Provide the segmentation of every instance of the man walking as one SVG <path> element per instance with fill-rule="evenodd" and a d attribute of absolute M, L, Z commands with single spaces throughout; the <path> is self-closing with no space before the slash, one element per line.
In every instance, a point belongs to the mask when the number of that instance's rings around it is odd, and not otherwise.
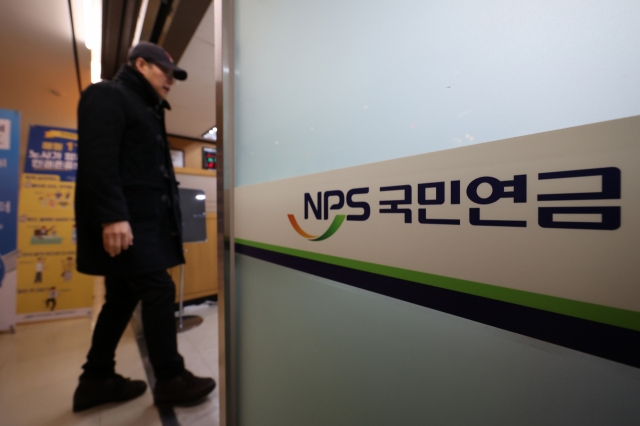
<path fill-rule="evenodd" d="M 166 269 L 184 263 L 181 236 L 181 221 L 177 185 L 170 157 L 164 121 L 164 109 L 170 109 L 165 99 L 175 79 L 186 80 L 187 73 L 175 65 L 168 53 L 154 43 L 141 42 L 129 51 L 129 63 L 122 68 L 113 80 L 94 84 L 83 92 L 78 109 L 79 154 L 75 203 L 77 227 L 77 268 L 82 273 L 105 276 L 106 299 L 95 328 L 90 349 L 74 397 L 74 411 L 80 411 L 103 403 L 128 400 L 142 395 L 146 389 L 146 382 L 124 378 L 115 373 L 115 349 L 138 302 L 142 301 L 142 318 L 145 338 L 157 382 L 153 392 L 156 404 L 191 404 L 202 399 L 215 388 L 213 379 L 196 377 L 185 369 L 183 359 L 178 352 L 174 312 L 175 286 Z"/>

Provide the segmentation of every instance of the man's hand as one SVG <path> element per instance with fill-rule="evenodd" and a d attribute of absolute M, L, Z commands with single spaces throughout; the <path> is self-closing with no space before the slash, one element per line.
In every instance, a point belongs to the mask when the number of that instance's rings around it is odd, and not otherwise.
<path fill-rule="evenodd" d="M 112 257 L 114 257 L 121 253 L 122 250 L 126 250 L 133 245 L 133 236 L 129 221 L 122 221 L 111 223 L 103 224 L 103 245 L 105 250 Z"/>

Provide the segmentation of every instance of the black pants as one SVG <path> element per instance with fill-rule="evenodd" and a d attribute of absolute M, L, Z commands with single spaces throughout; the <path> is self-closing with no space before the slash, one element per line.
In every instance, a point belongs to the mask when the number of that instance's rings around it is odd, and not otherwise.
<path fill-rule="evenodd" d="M 177 338 L 174 311 L 175 287 L 171 277 L 164 269 L 150 274 L 121 276 L 109 275 L 105 277 L 106 299 L 94 330 L 92 341 L 92 345 L 83 368 L 84 372 L 81 378 L 98 379 L 114 374 L 116 347 L 139 300 L 142 300 L 142 323 L 150 361 L 157 379 L 171 378 L 184 372 L 184 361 L 177 349 Z"/>

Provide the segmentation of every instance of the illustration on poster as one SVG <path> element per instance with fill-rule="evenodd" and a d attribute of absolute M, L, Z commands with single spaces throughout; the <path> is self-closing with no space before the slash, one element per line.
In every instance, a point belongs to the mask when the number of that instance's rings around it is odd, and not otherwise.
<path fill-rule="evenodd" d="M 49 298 L 45 300 L 45 305 L 51 312 L 55 309 L 57 302 L 56 300 L 58 295 L 58 291 L 57 291 L 56 287 L 51 287 L 49 293 Z"/>
<path fill-rule="evenodd" d="M 43 225 L 42 226 L 35 228 L 33 232 L 33 236 L 31 238 L 31 244 L 58 244 L 62 243 L 63 238 L 57 235 L 57 231 L 55 225 L 48 228 Z"/>
<path fill-rule="evenodd" d="M 57 192 L 53 193 L 47 193 L 42 196 L 38 197 L 39 202 L 42 207 L 48 207 L 52 208 L 59 207 L 65 208 L 71 205 L 70 199 L 71 197 L 71 192 L 69 191 L 63 193 L 58 190 Z M 27 187 L 31 187 L 31 185 L 24 185 Z"/>
<path fill-rule="evenodd" d="M 42 283 L 43 276 L 43 272 L 45 267 L 45 261 L 43 258 L 39 257 L 37 258 L 36 267 L 36 275 L 35 273 L 34 283 Z"/>
<path fill-rule="evenodd" d="M 0 121 L 0 150 L 11 150 L 11 120 L 2 118 Z"/>
<path fill-rule="evenodd" d="M 63 277 L 64 281 L 68 282 L 72 280 L 72 274 L 75 267 L 75 263 L 74 262 L 73 257 L 69 256 L 64 260 L 61 261 L 62 265 L 63 271 L 61 275 Z"/>

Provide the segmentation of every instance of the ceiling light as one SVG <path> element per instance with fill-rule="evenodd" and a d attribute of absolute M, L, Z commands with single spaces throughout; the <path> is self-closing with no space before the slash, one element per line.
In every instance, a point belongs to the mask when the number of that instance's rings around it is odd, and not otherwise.
<path fill-rule="evenodd" d="M 92 50 L 91 53 L 91 83 L 97 83 L 101 81 L 101 60 L 100 55 L 101 57 L 100 51 Z"/>
<path fill-rule="evenodd" d="M 95 44 L 93 39 L 94 33 L 91 29 L 91 25 L 93 21 L 93 0 L 83 0 L 83 22 L 84 24 L 83 28 L 85 41 L 85 45 L 90 51 L 94 46 Z"/>
<path fill-rule="evenodd" d="M 88 49 L 93 50 L 100 48 L 102 31 L 102 0 L 84 0 L 83 3 L 84 30 L 85 44 Z"/>
<path fill-rule="evenodd" d="M 94 83 L 101 81 L 101 55 L 102 33 L 102 0 L 83 0 L 84 35 L 86 47 L 91 50 L 91 82 Z"/>
<path fill-rule="evenodd" d="M 202 136 L 203 138 L 215 141 L 217 140 L 217 127 L 214 126 L 204 134 Z"/>

